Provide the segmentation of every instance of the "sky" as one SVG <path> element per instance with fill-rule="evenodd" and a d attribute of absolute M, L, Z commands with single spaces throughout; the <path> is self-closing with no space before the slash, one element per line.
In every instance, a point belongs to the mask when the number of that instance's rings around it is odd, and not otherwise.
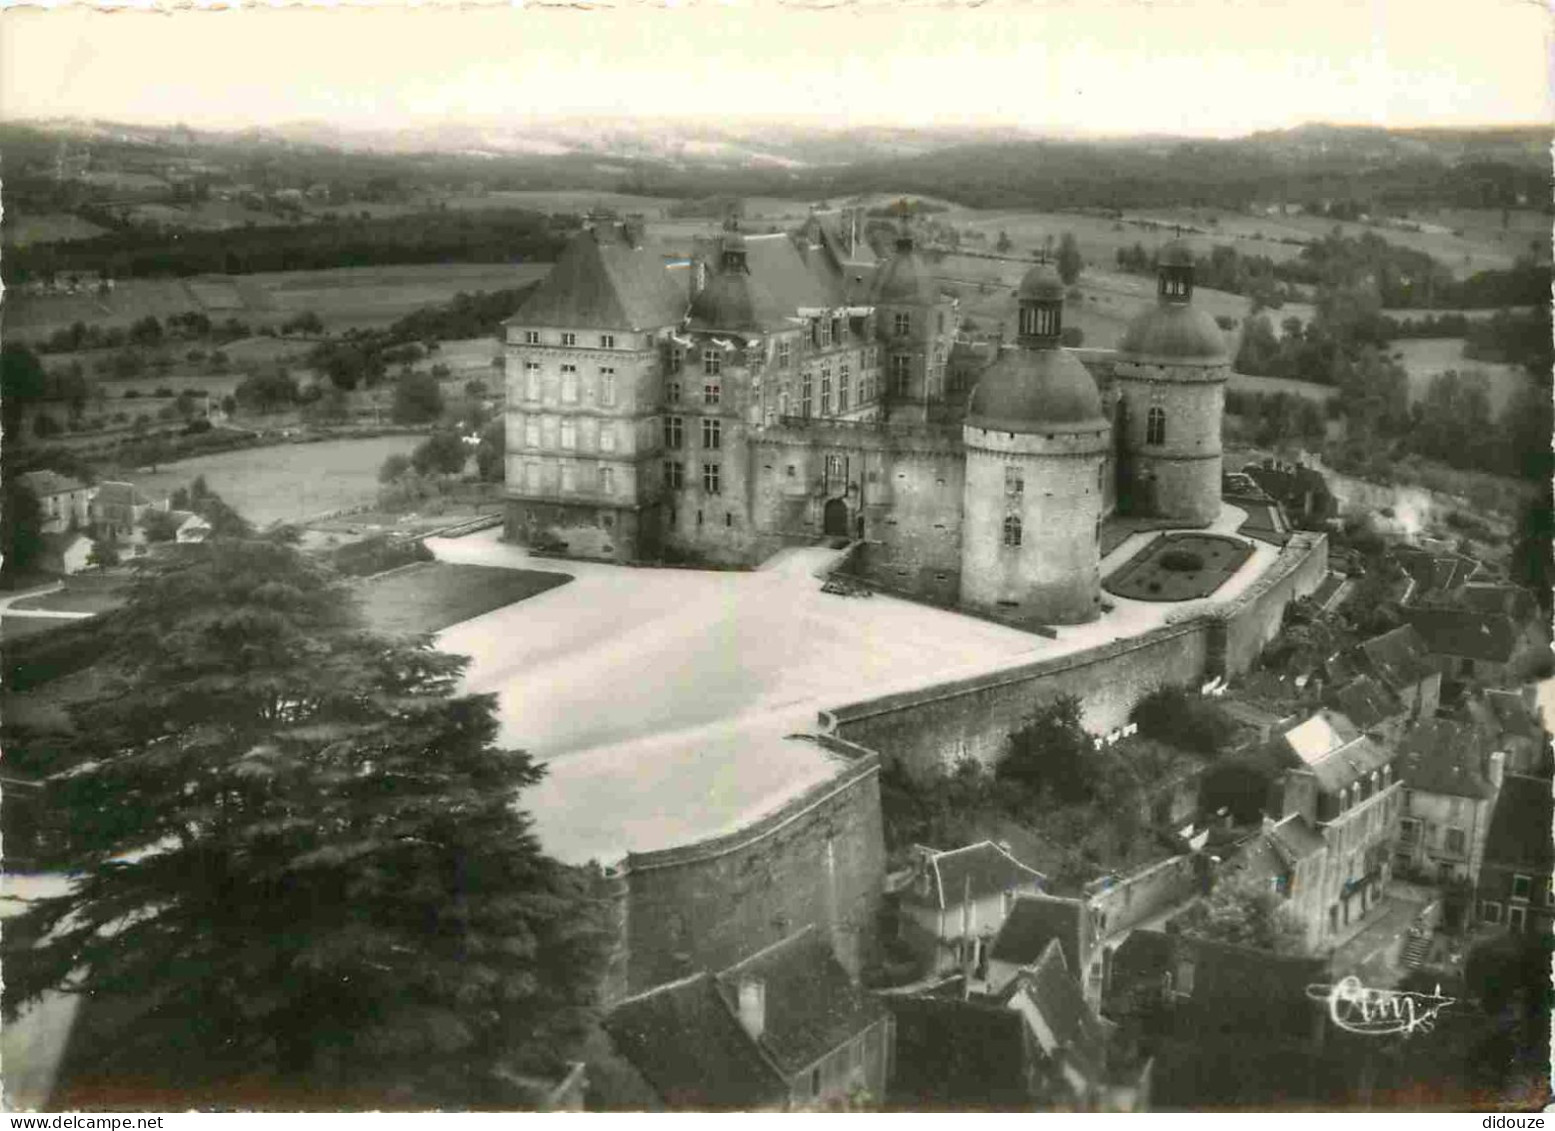
<path fill-rule="evenodd" d="M 0 2 L 0 119 L 79 117 L 225 128 L 308 120 L 374 130 L 452 122 L 520 126 L 531 120 L 576 115 L 789 120 L 808 125 L 1014 125 L 1049 132 L 1230 136 L 1313 121 L 1393 126 L 1549 123 L 1552 119 L 1551 14 L 1541 0 L 992 0 L 984 3 L 860 0 L 635 3 L 629 0 L 563 6 L 280 8 L 165 11 L 27 7 Z"/>

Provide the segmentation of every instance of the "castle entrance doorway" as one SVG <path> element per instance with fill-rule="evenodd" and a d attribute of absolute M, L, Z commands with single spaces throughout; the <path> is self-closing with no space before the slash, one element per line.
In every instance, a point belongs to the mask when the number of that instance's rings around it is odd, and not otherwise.
<path fill-rule="evenodd" d="M 827 536 L 848 537 L 850 533 L 849 528 L 847 503 L 841 498 L 832 498 L 825 503 L 823 515 L 823 533 Z"/>

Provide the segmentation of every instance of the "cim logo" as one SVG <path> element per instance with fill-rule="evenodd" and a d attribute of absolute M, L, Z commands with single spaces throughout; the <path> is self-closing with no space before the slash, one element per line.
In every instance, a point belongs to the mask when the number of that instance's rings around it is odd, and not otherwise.
<path fill-rule="evenodd" d="M 1405 1037 L 1434 1029 L 1436 1015 L 1456 1000 L 1440 995 L 1440 985 L 1431 994 L 1370 988 L 1364 986 L 1356 976 L 1351 975 L 1332 985 L 1309 985 L 1305 991 L 1309 999 L 1326 1002 L 1331 1018 L 1336 1026 L 1348 1032 L 1363 1035 L 1401 1035 Z"/>

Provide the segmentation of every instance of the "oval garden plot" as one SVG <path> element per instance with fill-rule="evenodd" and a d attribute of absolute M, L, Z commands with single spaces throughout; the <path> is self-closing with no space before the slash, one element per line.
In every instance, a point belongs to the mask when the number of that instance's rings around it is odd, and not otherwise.
<path fill-rule="evenodd" d="M 1252 554 L 1252 546 L 1232 538 L 1213 534 L 1181 533 L 1163 535 L 1150 542 L 1104 582 L 1104 589 L 1118 596 L 1143 601 L 1181 601 L 1205 597 L 1216 591 Z"/>

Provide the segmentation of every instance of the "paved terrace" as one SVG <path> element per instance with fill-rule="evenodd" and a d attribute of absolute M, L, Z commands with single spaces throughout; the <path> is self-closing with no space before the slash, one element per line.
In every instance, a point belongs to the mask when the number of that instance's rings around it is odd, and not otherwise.
<path fill-rule="evenodd" d="M 533 557 L 491 533 L 427 542 L 439 559 L 453 562 L 557 571 L 573 575 L 574 582 L 453 627 L 439 635 L 440 647 L 472 657 L 467 688 L 499 695 L 502 742 L 529 750 L 550 765 L 546 780 L 524 797 L 546 849 L 564 860 L 613 862 L 628 852 L 653 851 L 732 831 L 797 796 L 834 773 L 831 755 L 780 738 L 813 729 L 820 709 L 1081 651 L 1151 629 L 1236 596 L 1274 563 L 1279 551 L 1259 542 L 1243 567 L 1212 597 L 1180 603 L 1138 602 L 1108 596 L 1114 609 L 1092 624 L 1060 628 L 1052 640 L 991 622 L 883 595 L 865 599 L 822 594 L 817 575 L 837 554 L 823 547 L 785 549 L 754 572 L 649 569 Z M 1142 532 L 1123 541 L 1102 561 L 1105 576 L 1158 532 Z M 1246 516 L 1229 505 L 1211 529 L 1230 535 Z"/>

